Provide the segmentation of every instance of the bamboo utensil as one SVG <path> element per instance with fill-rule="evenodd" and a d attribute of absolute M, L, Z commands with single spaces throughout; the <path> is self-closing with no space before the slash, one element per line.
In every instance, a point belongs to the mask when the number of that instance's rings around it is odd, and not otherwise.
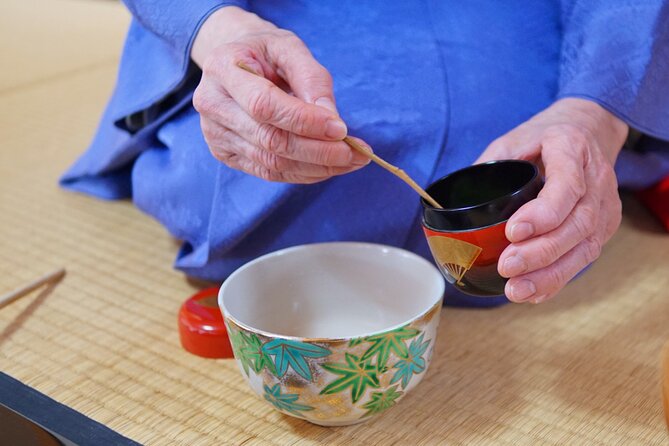
<path fill-rule="evenodd" d="M 377 164 L 398 177 L 406 183 L 432 206 L 439 209 L 443 209 L 443 207 L 437 202 L 409 176 L 406 172 L 384 160 L 348 136 L 342 140 L 347 143 L 353 149 L 366 156 Z"/>
<path fill-rule="evenodd" d="M 57 283 L 59 281 L 65 276 L 66 272 L 64 268 L 60 268 L 60 269 L 41 277 L 15 290 L 0 296 L 0 310 L 4 307 L 44 285 Z"/>
<path fill-rule="evenodd" d="M 374 162 L 399 178 L 407 184 L 424 199 L 435 208 L 441 209 L 444 208 L 423 189 L 403 170 L 387 162 L 359 143 L 348 136 L 347 136 L 342 140 L 353 149 L 367 157 Z M 238 62 L 238 66 L 244 70 L 255 75 L 260 76 L 255 70 L 242 62 Z"/>
<path fill-rule="evenodd" d="M 669 341 L 665 345 L 663 350 L 662 369 L 661 373 L 662 377 L 663 401 L 665 416 L 665 421 L 669 430 Z"/>

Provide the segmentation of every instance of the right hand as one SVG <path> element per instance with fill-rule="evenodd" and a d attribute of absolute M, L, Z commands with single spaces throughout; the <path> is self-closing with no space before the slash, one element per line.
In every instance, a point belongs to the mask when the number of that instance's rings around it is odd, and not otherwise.
<path fill-rule="evenodd" d="M 231 167 L 270 181 L 298 183 L 313 183 L 356 170 L 369 163 L 367 158 L 350 149 L 342 140 L 347 135 L 347 130 L 336 109 L 331 77 L 327 70 L 317 62 L 302 41 L 295 35 L 237 7 L 224 7 L 212 14 L 205 22 L 196 37 L 191 54 L 192 59 L 203 69 L 202 79 L 194 94 L 193 105 L 200 114 L 202 131 L 212 153 L 218 160 Z M 257 76 L 240 68 L 241 62 L 261 75 Z"/>

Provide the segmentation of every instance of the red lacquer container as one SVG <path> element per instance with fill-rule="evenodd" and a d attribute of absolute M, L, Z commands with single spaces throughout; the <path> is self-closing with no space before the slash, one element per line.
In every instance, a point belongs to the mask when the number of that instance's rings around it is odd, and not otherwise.
<path fill-rule="evenodd" d="M 233 354 L 229 338 L 221 311 L 217 302 L 218 288 L 208 288 L 199 292 L 184 302 L 180 309 L 178 317 L 178 324 L 181 343 L 184 349 L 199 356 L 210 358 L 232 358 Z"/>
<path fill-rule="evenodd" d="M 543 186 L 543 180 L 536 166 L 530 162 L 517 160 L 502 160 L 470 166 L 452 173 L 431 184 L 426 190 L 444 209 L 436 209 L 423 199 L 423 228 L 434 259 L 447 281 L 464 293 L 477 296 L 496 296 L 504 294 L 505 279 L 498 274 L 497 265 L 500 255 L 509 244 L 505 234 L 506 222 L 522 205 L 535 198 Z"/>

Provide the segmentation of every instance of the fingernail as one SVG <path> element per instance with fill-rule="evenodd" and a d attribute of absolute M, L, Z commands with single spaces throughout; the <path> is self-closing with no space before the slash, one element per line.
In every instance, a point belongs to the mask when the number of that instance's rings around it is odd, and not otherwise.
<path fill-rule="evenodd" d="M 314 103 L 319 106 L 327 109 L 337 114 L 337 110 L 335 105 L 334 102 L 330 99 L 326 97 L 322 97 L 317 99 Z"/>
<path fill-rule="evenodd" d="M 519 302 L 524 301 L 528 299 L 536 293 L 536 287 L 534 283 L 529 280 L 525 279 L 518 282 L 511 286 L 511 292 L 509 298 L 514 301 Z"/>
<path fill-rule="evenodd" d="M 347 128 L 345 124 L 341 120 L 335 119 L 329 119 L 326 124 L 326 136 L 330 138 L 339 140 L 344 138 L 347 134 Z"/>
<path fill-rule="evenodd" d="M 546 295 L 542 295 L 529 301 L 534 304 L 539 304 L 543 302 L 547 299 L 548 296 Z"/>
<path fill-rule="evenodd" d="M 525 222 L 521 222 L 513 225 L 510 232 L 511 238 L 510 242 L 519 242 L 524 240 L 532 236 L 535 231 L 533 225 L 530 223 Z"/>
<path fill-rule="evenodd" d="M 370 163 L 369 159 L 359 154 L 354 154 L 351 160 L 351 164 L 355 166 L 364 166 Z"/>
<path fill-rule="evenodd" d="M 350 150 L 351 156 L 351 161 L 350 161 L 352 165 L 360 166 L 364 166 L 370 163 L 371 160 L 366 156 L 359 152 L 351 148 Z M 369 146 L 365 144 L 360 144 L 371 153 L 374 151 Z"/>
<path fill-rule="evenodd" d="M 511 277 L 516 276 L 525 272 L 528 268 L 527 264 L 523 258 L 519 256 L 511 256 L 504 261 L 503 266 L 503 272 L 506 277 Z"/>

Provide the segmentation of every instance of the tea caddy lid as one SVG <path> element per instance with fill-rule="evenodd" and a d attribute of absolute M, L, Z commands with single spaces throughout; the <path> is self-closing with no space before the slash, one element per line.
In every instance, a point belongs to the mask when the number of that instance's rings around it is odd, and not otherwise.
<path fill-rule="evenodd" d="M 209 358 L 233 358 L 233 353 L 228 334 L 225 326 L 223 317 L 217 303 L 218 288 L 207 288 L 192 296 L 183 303 L 179 311 L 178 320 L 179 331 L 181 343 L 184 349 L 198 356 Z"/>

